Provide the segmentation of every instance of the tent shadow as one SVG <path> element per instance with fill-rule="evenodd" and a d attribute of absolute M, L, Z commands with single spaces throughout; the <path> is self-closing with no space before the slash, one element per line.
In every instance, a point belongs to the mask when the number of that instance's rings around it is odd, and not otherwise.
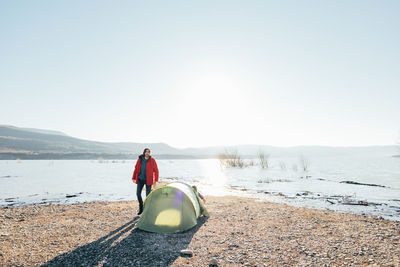
<path fill-rule="evenodd" d="M 97 240 L 77 248 L 73 251 L 61 254 L 41 266 L 96 266 L 100 265 L 107 266 L 167 266 L 174 262 L 176 258 L 180 256 L 180 250 L 187 248 L 194 235 L 207 220 L 209 217 L 200 217 L 196 226 L 191 229 L 181 233 L 167 234 L 160 234 L 143 231 L 134 227 L 140 217 L 135 217 L 134 219 L 107 234 Z M 128 234 L 125 238 L 121 237 Z"/>

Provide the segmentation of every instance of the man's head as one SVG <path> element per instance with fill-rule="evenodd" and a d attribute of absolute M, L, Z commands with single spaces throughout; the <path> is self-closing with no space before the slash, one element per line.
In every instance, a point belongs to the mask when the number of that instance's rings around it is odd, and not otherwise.
<path fill-rule="evenodd" d="M 146 158 L 150 156 L 151 153 L 149 148 L 145 148 L 143 151 L 143 156 L 147 157 Z"/>

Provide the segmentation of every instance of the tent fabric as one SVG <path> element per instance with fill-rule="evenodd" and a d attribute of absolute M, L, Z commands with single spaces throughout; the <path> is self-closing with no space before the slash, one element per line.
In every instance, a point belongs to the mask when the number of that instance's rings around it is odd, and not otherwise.
<path fill-rule="evenodd" d="M 201 215 L 208 216 L 208 213 L 192 186 L 182 182 L 173 182 L 165 186 L 160 187 L 152 191 L 146 198 L 144 202 L 144 209 L 141 217 L 136 225 L 139 229 L 151 232 L 162 233 L 173 233 L 185 231 L 193 227 L 197 224 L 197 218 Z"/>

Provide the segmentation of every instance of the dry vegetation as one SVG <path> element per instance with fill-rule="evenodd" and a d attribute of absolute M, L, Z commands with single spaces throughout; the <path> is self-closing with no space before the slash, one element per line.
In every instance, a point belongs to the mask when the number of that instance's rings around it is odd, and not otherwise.
<path fill-rule="evenodd" d="M 266 154 L 265 152 L 261 151 L 257 154 L 258 164 L 253 161 L 252 159 L 247 161 L 244 160 L 237 150 L 227 151 L 218 155 L 218 158 L 222 167 L 234 167 L 241 168 L 258 165 L 263 169 L 267 169 L 271 167 L 270 160 L 270 154 Z M 310 167 L 310 160 L 306 157 L 304 155 L 300 155 L 299 160 L 299 165 L 295 164 L 292 165 L 292 170 L 296 172 L 298 171 L 298 167 L 299 169 L 305 172 L 309 171 Z M 284 161 L 280 161 L 279 164 L 281 170 L 286 172 L 287 168 L 286 164 Z"/>
<path fill-rule="evenodd" d="M 308 171 L 310 166 L 310 162 L 309 159 L 308 159 L 303 155 L 301 155 L 300 158 L 300 165 L 302 170 L 304 171 Z"/>
<path fill-rule="evenodd" d="M 244 161 L 238 153 L 237 150 L 230 151 L 232 152 L 227 151 L 224 153 L 218 155 L 218 157 L 222 166 L 237 167 L 242 168 L 246 166 L 246 165 Z"/>
<path fill-rule="evenodd" d="M 263 153 L 265 152 L 260 151 L 258 155 L 259 160 L 260 164 L 260 165 L 262 169 L 269 168 L 269 156 L 271 155 L 267 154 Z"/>
<path fill-rule="evenodd" d="M 228 167 L 236 167 L 240 168 L 258 165 L 251 159 L 246 162 L 238 152 L 237 150 L 232 150 L 234 151 L 224 151 L 226 152 L 218 155 L 218 159 L 220 160 L 221 166 Z M 259 164 L 262 169 L 269 168 L 269 154 L 265 154 L 264 152 L 259 152 L 258 157 Z"/>

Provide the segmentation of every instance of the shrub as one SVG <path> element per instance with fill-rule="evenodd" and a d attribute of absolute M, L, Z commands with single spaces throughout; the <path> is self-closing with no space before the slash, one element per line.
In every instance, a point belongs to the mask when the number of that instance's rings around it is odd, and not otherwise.
<path fill-rule="evenodd" d="M 235 150 L 231 152 L 227 151 L 224 152 L 226 153 L 219 154 L 218 157 L 220 161 L 220 164 L 224 166 L 235 167 L 243 168 L 245 165 L 244 161 L 238 153 L 237 150 Z"/>
<path fill-rule="evenodd" d="M 269 154 L 265 154 L 264 152 L 260 151 L 258 155 L 258 156 L 260 163 L 261 168 L 266 169 L 264 168 L 269 168 Z"/>
<path fill-rule="evenodd" d="M 301 155 L 300 158 L 300 165 L 303 171 L 307 171 L 309 170 L 310 162 L 306 157 L 303 156 L 305 155 Z"/>

